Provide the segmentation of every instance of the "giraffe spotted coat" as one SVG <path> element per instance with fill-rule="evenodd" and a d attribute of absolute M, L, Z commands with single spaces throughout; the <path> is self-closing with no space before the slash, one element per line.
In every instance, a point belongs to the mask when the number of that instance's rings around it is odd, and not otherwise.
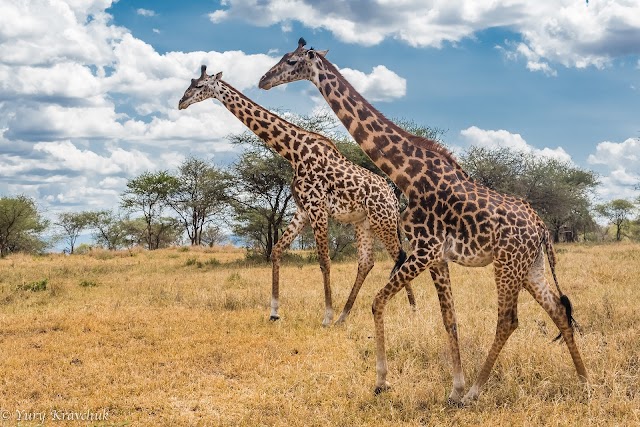
<path fill-rule="evenodd" d="M 402 215 L 403 227 L 414 250 L 373 300 L 373 311 L 376 335 L 376 393 L 386 389 L 387 363 L 385 345 L 384 308 L 389 299 L 424 270 L 429 270 L 438 294 L 444 325 L 448 335 L 453 367 L 453 389 L 448 398 L 455 404 L 471 402 L 477 398 L 503 345 L 518 325 L 517 310 L 518 294 L 524 287 L 548 313 L 561 332 L 580 378 L 586 381 L 587 375 L 573 336 L 571 306 L 567 297 L 560 292 L 555 273 L 555 257 L 546 226 L 533 209 L 523 200 L 496 192 L 473 181 L 445 148 L 436 142 L 410 134 L 387 119 L 360 95 L 325 56 L 327 52 L 304 48 L 305 42 L 301 38 L 297 49 L 288 53 L 261 78 L 259 85 L 264 90 L 285 83 L 306 79 L 313 83 L 359 145 L 380 169 L 384 171 L 408 198 L 408 206 Z M 463 398 L 465 383 L 460 356 L 457 325 L 448 268 L 449 261 L 468 266 L 483 266 L 493 263 L 498 299 L 498 319 L 494 341 L 474 384 Z M 546 252 L 559 296 L 552 292 L 544 277 L 544 248 Z"/>
<path fill-rule="evenodd" d="M 398 202 L 392 190 L 384 178 L 350 162 L 329 139 L 319 134 L 307 131 L 283 119 L 252 101 L 220 78 L 222 73 L 212 76 L 206 75 L 206 67 L 202 66 L 200 78 L 192 80 L 179 103 L 179 109 L 186 109 L 189 105 L 215 97 L 233 114 L 270 147 L 289 162 L 293 169 L 292 194 L 298 208 L 288 226 L 272 251 L 272 279 L 271 320 L 279 319 L 279 271 L 282 254 L 308 222 L 313 229 L 323 280 L 325 295 L 325 313 L 323 325 L 328 326 L 333 320 L 328 233 L 328 220 L 330 216 L 344 224 L 354 224 L 358 249 L 358 271 L 353 287 L 338 321 L 343 323 L 351 309 L 364 280 L 374 264 L 373 244 L 374 236 L 378 237 L 397 264 L 401 263 L 406 255 L 402 249 L 400 236 Z M 411 287 L 407 285 L 406 290 L 411 306 L 416 306 Z"/>

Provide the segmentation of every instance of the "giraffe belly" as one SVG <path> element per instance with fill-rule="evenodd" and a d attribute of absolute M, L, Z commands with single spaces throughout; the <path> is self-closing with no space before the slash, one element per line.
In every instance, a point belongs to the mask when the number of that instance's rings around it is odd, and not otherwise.
<path fill-rule="evenodd" d="M 456 239 L 450 235 L 447 236 L 443 245 L 442 255 L 444 260 L 448 262 L 454 262 L 460 265 L 471 267 L 482 267 L 491 263 L 493 259 L 493 254 L 490 248 L 478 249 L 476 245 L 472 245 L 467 242 Z"/>
<path fill-rule="evenodd" d="M 359 204 L 330 197 L 327 202 L 327 206 L 330 216 L 342 223 L 351 224 L 362 222 L 367 218 L 367 212 Z"/>
<path fill-rule="evenodd" d="M 342 223 L 349 224 L 353 224 L 361 222 L 365 220 L 367 216 L 365 211 L 339 211 L 337 212 L 332 212 L 331 215 L 333 218 Z"/>

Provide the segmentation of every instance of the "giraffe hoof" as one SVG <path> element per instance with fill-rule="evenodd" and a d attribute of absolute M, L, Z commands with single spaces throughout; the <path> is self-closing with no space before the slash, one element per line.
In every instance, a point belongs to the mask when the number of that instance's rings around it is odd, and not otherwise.
<path fill-rule="evenodd" d="M 344 324 L 347 317 L 346 315 L 341 315 L 336 321 L 334 324 L 335 325 L 340 325 Z"/>
<path fill-rule="evenodd" d="M 389 383 L 385 383 L 384 385 L 380 386 L 376 386 L 374 390 L 374 393 L 376 396 L 391 389 L 391 387 Z"/>
<path fill-rule="evenodd" d="M 280 319 L 281 318 L 277 315 L 271 315 L 269 319 L 271 321 L 276 321 Z"/>
<path fill-rule="evenodd" d="M 457 400 L 450 398 L 447 399 L 447 404 L 449 407 L 456 408 L 464 408 L 465 406 L 464 404 L 461 400 Z"/>

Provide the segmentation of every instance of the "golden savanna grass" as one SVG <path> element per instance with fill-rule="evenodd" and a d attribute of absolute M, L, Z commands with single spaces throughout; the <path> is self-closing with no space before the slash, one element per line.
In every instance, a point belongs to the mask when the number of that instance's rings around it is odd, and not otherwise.
<path fill-rule="evenodd" d="M 98 250 L 86 255 L 10 256 L 0 261 L 0 426 L 36 426 L 38 421 L 18 421 L 18 413 L 46 413 L 45 425 L 212 426 L 220 425 L 341 426 L 391 425 L 592 426 L 640 424 L 640 307 L 639 296 L 640 244 L 602 245 L 558 245 L 558 275 L 562 289 L 571 298 L 583 333 L 576 338 L 591 379 L 588 387 L 580 385 L 565 344 L 551 343 L 557 332 L 550 319 L 526 292 L 521 293 L 518 328 L 505 346 L 477 403 L 461 410 L 445 404 L 451 386 L 450 357 L 436 295 L 427 273 L 413 282 L 419 310 L 411 313 L 404 292 L 397 295 L 388 306 L 386 318 L 391 391 L 374 396 L 375 362 L 371 301 L 376 291 L 385 283 L 393 261 L 382 257 L 367 279 L 346 325 L 322 329 L 323 293 L 318 264 L 287 264 L 281 271 L 281 321 L 269 322 L 271 266 L 244 266 L 242 251 L 230 249 L 176 249 L 113 253 Z M 466 268 L 451 266 L 467 388 L 471 385 L 491 343 L 496 323 L 496 294 L 491 268 Z M 355 261 L 332 265 L 334 304 L 339 315 L 355 275 Z M 107 411 L 106 421 L 52 421 L 53 410 L 71 413 Z M 46 289 L 37 292 L 28 289 L 46 278 Z"/>

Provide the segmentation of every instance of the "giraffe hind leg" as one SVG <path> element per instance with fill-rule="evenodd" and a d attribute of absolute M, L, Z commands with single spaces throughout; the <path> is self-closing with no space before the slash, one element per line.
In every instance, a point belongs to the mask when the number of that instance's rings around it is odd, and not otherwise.
<path fill-rule="evenodd" d="M 306 224 L 307 219 L 305 214 L 299 209 L 294 215 L 281 238 L 276 244 L 272 250 L 271 256 L 272 266 L 272 285 L 271 308 L 270 321 L 277 321 L 280 317 L 278 313 L 279 303 L 279 276 L 280 264 L 283 252 L 286 250 L 295 238 L 302 230 Z"/>
<path fill-rule="evenodd" d="M 446 263 L 433 265 L 430 269 L 432 279 L 438 295 L 443 322 L 448 336 L 452 361 L 453 387 L 448 399 L 449 403 L 453 405 L 459 405 L 463 396 L 465 383 L 460 354 L 457 323 L 448 267 Z"/>
<path fill-rule="evenodd" d="M 374 239 L 372 234 L 366 224 L 358 223 L 355 228 L 358 252 L 358 267 L 356 279 L 344 308 L 335 324 L 340 324 L 345 321 L 353 305 L 361 287 L 368 274 L 374 265 L 373 247 Z"/>
<path fill-rule="evenodd" d="M 572 358 L 576 370 L 581 380 L 586 381 L 588 377 L 574 338 L 574 330 L 572 322 L 572 311 L 570 302 L 566 296 L 559 297 L 552 292 L 544 274 L 544 258 L 540 255 L 534 263 L 525 283 L 525 287 L 535 300 L 539 303 L 552 319 L 560 331 L 560 336 L 563 338 Z"/>

